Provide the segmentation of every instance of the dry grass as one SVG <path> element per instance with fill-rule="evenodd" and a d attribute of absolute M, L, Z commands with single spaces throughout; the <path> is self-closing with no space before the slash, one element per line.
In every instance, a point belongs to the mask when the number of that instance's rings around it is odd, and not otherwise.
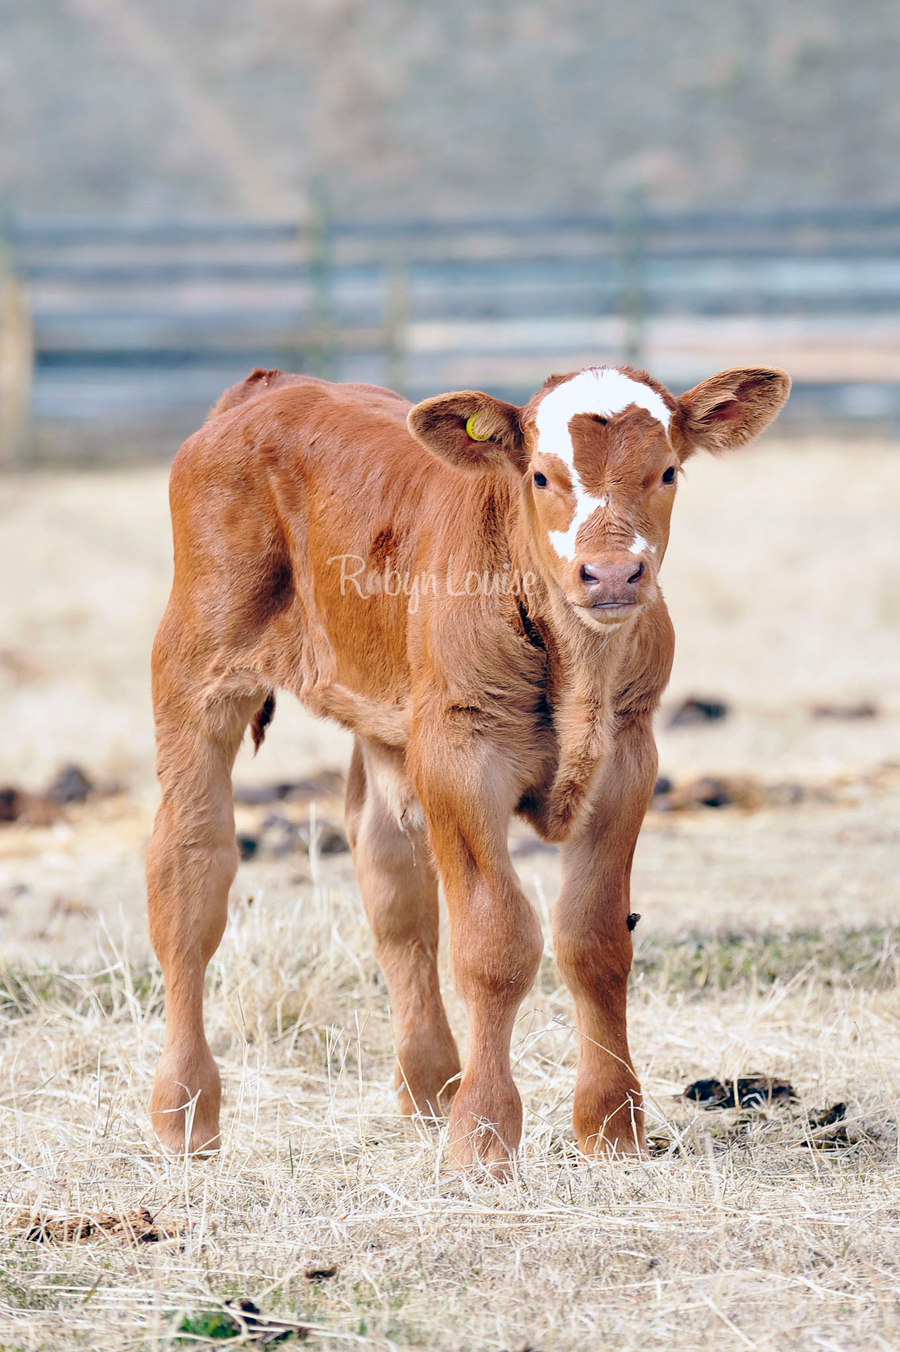
<path fill-rule="evenodd" d="M 0 590 L 0 779 L 38 790 L 65 758 L 129 786 L 129 794 L 74 809 L 48 828 L 11 826 L 0 832 L 0 1015 L 0 1351 L 172 1348 L 186 1319 L 195 1339 L 237 1330 L 224 1303 L 251 1298 L 265 1315 L 314 1327 L 308 1345 L 484 1352 L 726 1348 L 873 1349 L 900 1346 L 897 943 L 900 783 L 878 767 L 900 760 L 900 584 L 896 544 L 900 465 L 895 448 L 769 442 L 749 456 L 691 462 L 664 571 L 679 640 L 671 701 L 689 692 L 724 696 L 735 712 L 707 729 L 661 730 L 662 767 L 679 782 L 708 773 L 847 790 L 776 809 L 650 815 L 636 856 L 634 909 L 643 912 L 632 997 L 632 1047 L 647 1090 L 652 1132 L 675 1144 L 645 1164 L 590 1164 L 573 1157 L 568 1126 L 576 1045 L 570 1001 L 548 957 L 515 1031 L 517 1071 L 527 1114 L 519 1174 L 507 1185 L 445 1175 L 439 1134 L 405 1126 L 393 1111 L 390 1016 L 346 857 L 324 858 L 314 879 L 303 856 L 256 860 L 241 871 L 228 932 L 210 975 L 209 1025 L 226 1086 L 226 1148 L 214 1162 L 184 1164 L 160 1155 L 149 1129 L 147 1102 L 162 1031 L 160 979 L 148 958 L 140 863 L 154 801 L 147 666 L 150 639 L 167 594 L 170 553 L 164 469 L 4 479 L 0 565 L 19 585 Z M 346 738 L 283 702 L 260 759 L 238 763 L 238 780 L 286 779 L 347 761 Z M 677 1096 L 691 1079 L 759 1072 L 791 1079 L 800 1102 L 768 1112 L 707 1112 Z M 808 1110 L 847 1102 L 847 1144 L 811 1149 Z M 553 858 L 539 851 L 516 860 L 544 916 L 554 893 Z M 849 723 L 810 719 L 811 704 L 873 698 L 883 716 Z"/>
<path fill-rule="evenodd" d="M 323 860 L 315 880 L 299 884 L 290 903 L 238 900 L 209 981 L 210 1038 L 226 1072 L 226 1147 L 213 1163 L 181 1163 L 160 1154 L 150 1132 L 145 1102 L 161 1033 L 161 991 L 156 970 L 136 966 L 106 938 L 105 963 L 91 974 L 6 972 L 2 1072 L 4 1234 L 0 1270 L 0 1347 L 171 1348 L 215 1331 L 205 1313 L 248 1297 L 266 1314 L 312 1326 L 311 1343 L 324 1348 L 539 1349 L 635 1348 L 895 1346 L 900 1279 L 896 1087 L 900 1082 L 897 1030 L 898 942 L 889 931 L 703 935 L 647 941 L 636 965 L 632 1011 L 633 1042 L 648 1092 L 652 1133 L 672 1142 L 666 1154 L 641 1164 L 590 1164 L 575 1158 L 567 1128 L 576 1044 L 569 999 L 549 958 L 519 1020 L 513 1051 L 527 1112 L 524 1146 L 516 1179 L 504 1185 L 444 1174 L 440 1135 L 403 1124 L 392 1109 L 390 1018 L 356 892 L 340 868 Z M 793 1109 L 709 1113 L 675 1096 L 696 1074 L 786 1074 L 801 1096 Z M 97 1227 L 91 1236 L 41 1242 L 23 1230 L 22 1209 L 38 1223 L 147 1208 L 160 1232 L 158 1242 L 142 1243 Z M 850 1142 L 831 1150 L 813 1149 L 805 1110 L 847 1100 Z M 336 1264 L 331 1280 L 304 1275 Z"/>

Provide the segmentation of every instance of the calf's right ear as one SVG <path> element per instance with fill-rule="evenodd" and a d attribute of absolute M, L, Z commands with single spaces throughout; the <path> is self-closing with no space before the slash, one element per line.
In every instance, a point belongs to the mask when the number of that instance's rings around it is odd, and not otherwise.
<path fill-rule="evenodd" d="M 433 397 L 414 406 L 408 416 L 409 431 L 432 452 L 459 470 L 479 473 L 513 469 L 521 473 L 527 466 L 527 457 L 518 408 L 478 391 L 462 391 Z"/>

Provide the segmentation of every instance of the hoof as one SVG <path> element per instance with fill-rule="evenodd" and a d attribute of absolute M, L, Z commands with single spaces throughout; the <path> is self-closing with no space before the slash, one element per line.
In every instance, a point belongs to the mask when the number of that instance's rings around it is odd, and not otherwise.
<path fill-rule="evenodd" d="M 151 1107 L 151 1117 L 155 1133 L 163 1148 L 169 1153 L 181 1157 L 188 1156 L 196 1158 L 209 1157 L 219 1152 L 221 1142 L 218 1121 L 210 1119 L 199 1121 L 192 1114 L 191 1109 L 159 1110 Z"/>
<path fill-rule="evenodd" d="M 458 1087 L 459 1073 L 458 1068 L 447 1076 L 439 1080 L 435 1078 L 428 1084 L 410 1084 L 398 1074 L 398 1102 L 401 1113 L 407 1117 L 420 1116 L 425 1119 L 439 1121 L 445 1119 L 450 1111 L 454 1096 Z"/>
<path fill-rule="evenodd" d="M 510 1150 L 504 1141 L 497 1138 L 495 1129 L 488 1124 L 476 1128 L 469 1136 L 452 1141 L 448 1165 L 448 1169 L 453 1172 L 485 1177 L 498 1182 L 508 1181 L 513 1176 L 515 1152 Z"/>
<path fill-rule="evenodd" d="M 449 1112 L 460 1081 L 460 1062 L 455 1044 L 449 1034 L 442 1047 L 438 1038 L 431 1038 L 419 1044 L 402 1046 L 399 1051 L 395 1081 L 400 1111 L 405 1116 L 412 1117 L 418 1115 L 426 1119 L 442 1120 Z"/>
<path fill-rule="evenodd" d="M 578 1140 L 579 1151 L 586 1159 L 610 1161 L 647 1158 L 648 1154 L 643 1139 L 637 1143 L 633 1136 L 621 1137 L 612 1140 L 608 1136 L 595 1134 Z"/>
<path fill-rule="evenodd" d="M 521 1138 L 522 1124 L 521 1100 L 511 1080 L 509 1085 L 482 1095 L 463 1085 L 454 1102 L 450 1118 L 450 1144 L 449 1167 L 453 1169 L 487 1173 L 496 1180 L 508 1179 L 512 1174 L 514 1161 Z"/>
<path fill-rule="evenodd" d="M 595 1159 L 610 1159 L 641 1158 L 647 1155 L 643 1121 L 644 1115 L 639 1096 L 633 1092 L 601 1103 L 594 1102 L 589 1112 L 576 1100 L 573 1116 L 573 1125 L 579 1149 L 584 1156 Z"/>
<path fill-rule="evenodd" d="M 179 1065 L 176 1057 L 165 1050 L 160 1059 L 150 1105 L 151 1119 L 156 1135 L 165 1149 L 175 1155 L 200 1157 L 215 1154 L 220 1148 L 219 1118 L 221 1091 L 219 1072 L 210 1054 Z"/>

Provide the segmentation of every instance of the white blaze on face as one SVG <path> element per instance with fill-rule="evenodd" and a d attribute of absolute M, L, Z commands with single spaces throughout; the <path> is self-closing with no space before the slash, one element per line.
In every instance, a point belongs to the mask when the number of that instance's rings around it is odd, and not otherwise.
<path fill-rule="evenodd" d="M 652 545 L 640 534 L 636 533 L 632 544 L 629 548 L 629 552 L 638 555 L 644 552 L 648 551 L 652 554 L 656 554 L 656 546 Z"/>
<path fill-rule="evenodd" d="M 555 549 L 563 558 L 572 559 L 575 554 L 575 543 L 579 529 L 597 508 L 608 506 L 608 498 L 595 498 L 587 493 L 575 468 L 573 444 L 569 430 L 569 421 L 578 414 L 591 414 L 611 418 L 633 404 L 644 409 L 660 422 L 668 434 L 670 411 L 659 394 L 644 383 L 636 381 L 614 368 L 595 368 L 582 372 L 554 388 L 540 403 L 536 416 L 537 452 L 555 455 L 565 464 L 570 474 L 576 501 L 575 515 L 567 529 L 549 532 Z"/>

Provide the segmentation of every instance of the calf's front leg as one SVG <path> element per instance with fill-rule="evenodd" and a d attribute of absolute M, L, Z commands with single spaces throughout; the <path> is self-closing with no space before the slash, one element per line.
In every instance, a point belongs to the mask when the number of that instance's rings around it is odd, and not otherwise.
<path fill-rule="evenodd" d="M 579 1038 L 577 1075 L 573 1109 L 573 1125 L 579 1146 L 585 1154 L 636 1154 L 645 1148 L 641 1088 L 632 1065 L 627 1040 L 626 997 L 632 954 L 630 911 L 630 872 L 639 830 L 653 790 L 657 766 L 657 754 L 649 718 L 642 717 L 620 727 L 592 795 L 591 809 L 575 834 L 562 848 L 562 886 L 554 914 L 554 944 L 557 963 L 574 997 Z"/>
<path fill-rule="evenodd" d="M 455 985 L 467 1008 L 469 1043 L 465 1069 L 450 1112 L 450 1166 L 460 1168 L 480 1164 L 501 1178 L 508 1172 L 522 1134 L 522 1104 L 510 1067 L 510 1042 L 516 1014 L 537 973 L 543 948 L 540 922 L 518 883 L 508 852 L 506 835 L 513 790 L 503 785 L 502 751 L 483 744 L 476 753 L 431 751 L 432 769 L 417 780 L 426 814 L 432 846 L 445 893 L 449 913 L 451 960 Z"/>

